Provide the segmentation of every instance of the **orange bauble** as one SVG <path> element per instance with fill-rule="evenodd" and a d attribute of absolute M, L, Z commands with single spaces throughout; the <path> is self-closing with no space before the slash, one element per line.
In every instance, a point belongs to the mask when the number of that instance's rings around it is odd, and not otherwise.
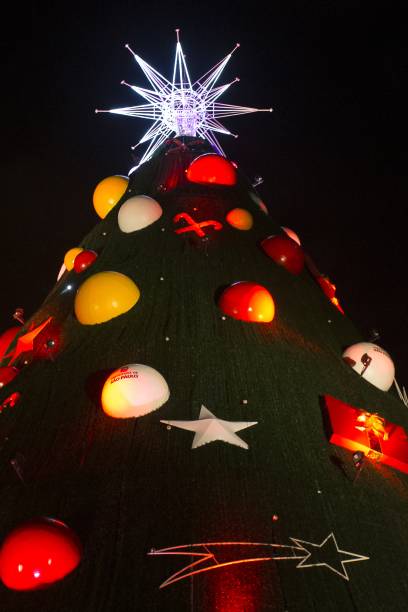
<path fill-rule="evenodd" d="M 83 248 L 79 247 L 76 247 L 69 249 L 66 253 L 64 257 L 64 263 L 66 270 L 71 271 L 74 267 L 74 262 L 78 254 L 79 255 L 83 250 Z"/>
<path fill-rule="evenodd" d="M 236 184 L 236 173 L 235 169 L 229 161 L 219 155 L 213 154 L 205 154 L 193 160 L 186 172 L 187 179 L 191 182 L 205 184 L 232 185 Z"/>
<path fill-rule="evenodd" d="M 223 313 L 233 318 L 245 321 L 252 322 L 266 323 L 273 320 L 275 313 L 275 306 L 273 298 L 267 289 L 261 285 L 252 282 L 242 281 L 233 284 L 224 290 L 219 300 L 218 304 Z"/>
<path fill-rule="evenodd" d="M 253 218 L 251 213 L 245 209 L 239 208 L 235 208 L 230 210 L 226 216 L 226 219 L 229 224 L 236 229 L 241 230 L 248 230 L 252 228 L 253 224 Z"/>

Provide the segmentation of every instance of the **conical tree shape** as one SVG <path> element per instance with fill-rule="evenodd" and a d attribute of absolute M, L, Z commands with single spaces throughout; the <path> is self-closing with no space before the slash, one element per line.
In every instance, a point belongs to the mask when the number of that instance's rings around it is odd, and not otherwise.
<path fill-rule="evenodd" d="M 189 181 L 185 174 L 193 159 L 212 150 L 204 143 L 188 137 L 168 142 L 153 158 L 132 174 L 123 198 L 81 243 L 81 248 L 96 251 L 98 258 L 83 272 L 66 272 L 20 335 L 52 318 L 40 345 L 48 347 L 52 338 L 59 340 L 51 359 L 39 358 L 38 347 L 19 355 L 13 362 L 22 372 L 1 390 L 1 402 L 18 390 L 21 400 L 1 412 L 1 494 L 0 529 L 3 538 L 16 526 L 35 517 L 48 516 L 64 521 L 77 533 L 83 544 L 83 561 L 69 576 L 43 590 L 21 592 L 0 586 L 1 611 L 202 611 L 242 612 L 263 611 L 405 611 L 408 592 L 406 576 L 407 514 L 407 475 L 366 457 L 360 470 L 353 465 L 352 452 L 330 443 L 324 397 L 328 395 L 408 429 L 407 409 L 392 393 L 380 391 L 353 371 L 341 358 L 345 347 L 362 340 L 352 323 L 331 304 L 307 270 L 293 275 L 266 255 L 260 244 L 266 238 L 283 230 L 259 208 L 254 190 L 238 170 L 236 185 L 201 184 Z M 170 398 L 158 409 L 138 418 L 114 419 L 101 409 L 101 390 L 111 372 L 132 362 L 156 368 L 169 384 Z M 81 324 L 74 314 L 75 294 L 88 278 L 108 270 L 128 276 L 140 289 L 140 299 L 122 315 L 98 324 Z M 227 315 L 218 306 L 222 290 L 241 280 L 262 285 L 272 296 L 277 310 L 272 322 L 248 322 Z M 121 204 L 139 194 L 157 199 L 164 215 L 143 229 L 124 234 L 117 224 Z M 159 421 L 196 421 L 209 412 L 222 421 L 210 423 L 210 439 L 240 423 L 234 433 L 249 449 L 220 438 L 192 449 L 195 432 Z M 232 208 L 243 208 L 253 216 L 253 228 L 243 231 L 231 226 L 225 217 Z M 182 212 L 198 223 L 217 221 L 223 228 L 202 225 L 204 237 L 195 231 L 175 232 L 188 224 Z"/>

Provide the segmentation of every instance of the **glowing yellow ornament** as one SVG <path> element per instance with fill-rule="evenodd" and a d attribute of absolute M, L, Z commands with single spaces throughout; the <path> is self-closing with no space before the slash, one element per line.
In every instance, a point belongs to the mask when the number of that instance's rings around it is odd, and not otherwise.
<path fill-rule="evenodd" d="M 126 191 L 128 184 L 128 178 L 121 176 L 110 176 L 99 182 L 95 189 L 93 196 L 93 205 L 99 217 L 103 219 L 118 202 Z"/>
<path fill-rule="evenodd" d="M 83 251 L 83 249 L 79 247 L 75 247 L 68 250 L 64 257 L 64 262 L 65 266 L 68 271 L 72 270 L 74 266 L 74 261 L 77 255 Z"/>
<path fill-rule="evenodd" d="M 140 292 L 138 286 L 134 283 L 132 279 L 121 273 L 113 271 L 105 271 L 90 276 L 79 288 L 76 295 L 74 308 L 77 319 L 81 324 L 91 325 L 105 322 L 122 314 L 130 310 L 137 302 L 140 296 Z"/>

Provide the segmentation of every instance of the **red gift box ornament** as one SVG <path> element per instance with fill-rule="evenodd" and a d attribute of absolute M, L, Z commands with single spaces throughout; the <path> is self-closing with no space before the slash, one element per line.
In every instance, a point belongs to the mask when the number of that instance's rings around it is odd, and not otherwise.
<path fill-rule="evenodd" d="M 408 474 L 408 437 L 404 428 L 388 421 L 375 412 L 370 412 L 353 407 L 329 395 L 325 395 L 324 400 L 329 420 L 330 431 L 329 440 L 332 444 L 345 448 L 353 452 L 361 451 L 369 458 L 390 466 Z"/>

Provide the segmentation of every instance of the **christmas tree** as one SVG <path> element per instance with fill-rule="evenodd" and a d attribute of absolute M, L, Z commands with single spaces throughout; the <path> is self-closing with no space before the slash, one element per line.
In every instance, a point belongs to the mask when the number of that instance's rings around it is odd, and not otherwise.
<path fill-rule="evenodd" d="M 191 82 L 179 41 L 172 81 L 168 81 L 135 55 L 152 88 L 132 87 L 148 104 L 110 111 L 151 119 L 154 123 L 142 140 L 151 144 L 128 177 L 107 177 L 95 188 L 94 205 L 102 221 L 66 256 L 59 280 L 38 311 L 21 327 L 9 330 L 1 337 L 2 481 L 0 574 L 2 610 L 81 611 L 105 610 L 290 611 L 405 610 L 408 591 L 405 575 L 406 507 L 408 454 L 406 407 L 391 387 L 395 375 L 390 357 L 378 345 L 366 343 L 341 309 L 332 282 L 322 275 L 293 232 L 276 224 L 246 174 L 224 155 L 213 131 L 228 133 L 218 119 L 257 110 L 218 103 L 227 86 L 216 85 L 231 54 L 195 83 Z"/>

